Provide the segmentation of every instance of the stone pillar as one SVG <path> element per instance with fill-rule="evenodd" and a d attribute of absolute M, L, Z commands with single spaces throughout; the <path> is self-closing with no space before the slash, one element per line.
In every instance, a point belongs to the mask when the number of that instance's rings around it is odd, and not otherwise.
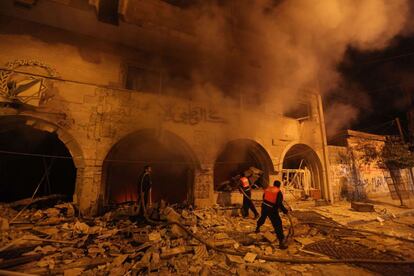
<path fill-rule="evenodd" d="M 82 173 L 83 178 L 77 190 L 77 202 L 79 206 L 80 212 L 84 215 L 92 216 L 98 214 L 98 202 L 101 186 L 101 174 L 102 170 L 101 166 L 96 166 L 86 165 Z"/>
<path fill-rule="evenodd" d="M 207 207 L 212 205 L 214 200 L 214 190 L 213 173 L 213 169 L 210 167 L 205 167 L 195 171 L 194 192 L 194 203 L 196 207 Z"/>

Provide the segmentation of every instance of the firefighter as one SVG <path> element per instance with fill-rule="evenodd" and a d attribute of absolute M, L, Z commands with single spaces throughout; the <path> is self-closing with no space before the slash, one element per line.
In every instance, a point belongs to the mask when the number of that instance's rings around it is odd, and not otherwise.
<path fill-rule="evenodd" d="M 249 211 L 250 208 L 254 213 L 254 217 L 256 220 L 259 215 L 251 199 L 251 187 L 252 189 L 249 179 L 246 175 L 247 174 L 243 174 L 239 181 L 240 182 L 239 187 L 239 189 L 243 195 L 242 215 L 245 219 L 248 215 Z"/>
<path fill-rule="evenodd" d="M 148 165 L 146 165 L 143 172 L 140 176 L 138 182 L 138 202 L 140 202 L 141 206 L 145 206 L 145 208 L 148 208 L 151 201 L 151 197 L 152 179 L 151 180 L 152 167 Z M 140 215 L 141 214 L 143 213 L 141 211 L 143 211 L 141 207 L 140 211 Z"/>
<path fill-rule="evenodd" d="M 264 224 L 267 217 L 269 217 L 279 241 L 279 249 L 286 249 L 287 247 L 284 242 L 284 238 L 282 221 L 279 215 L 279 208 L 286 215 L 288 211 L 283 204 L 283 196 L 280 190 L 281 182 L 277 180 L 273 182 L 273 186 L 269 185 L 264 192 L 262 206 L 261 215 L 257 222 L 256 233 L 260 232 L 260 227 Z"/>

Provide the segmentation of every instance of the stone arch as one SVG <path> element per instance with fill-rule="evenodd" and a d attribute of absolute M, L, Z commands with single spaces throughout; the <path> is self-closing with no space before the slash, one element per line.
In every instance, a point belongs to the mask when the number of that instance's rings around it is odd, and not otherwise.
<path fill-rule="evenodd" d="M 320 190 L 320 197 L 323 197 L 325 194 L 325 186 L 323 174 L 323 167 L 320 159 L 317 153 L 309 146 L 305 144 L 297 143 L 287 147 L 281 160 L 283 160 L 281 163 L 282 167 L 282 171 L 287 170 L 292 170 L 294 171 L 298 169 L 301 170 L 307 168 L 310 173 L 310 188 L 316 190 Z"/>
<path fill-rule="evenodd" d="M 12 164 L 11 156 L 16 156 L 14 162 L 23 162 L 16 159 L 23 154 L 28 154 L 26 159 L 21 159 L 26 162 L 23 166 L 26 174 L 35 170 L 36 167 L 42 168 L 42 176 L 44 172 L 42 165 L 38 162 L 46 162 L 50 168 L 50 172 L 51 181 L 59 184 L 51 187 L 48 191 L 62 191 L 62 193 L 70 191 L 70 199 L 74 196 L 82 181 L 82 175 L 85 164 L 81 148 L 77 142 L 68 132 L 57 125 L 44 119 L 31 115 L 0 115 L 0 146 L 3 151 L 2 160 L 8 164 L 2 164 L 11 168 Z M 58 183 L 60 181 L 52 181 L 63 173 L 67 173 L 66 178 L 61 178 L 62 184 Z M 74 185 L 70 188 L 66 187 L 55 188 L 60 185 Z M 7 153 L 8 149 L 12 149 L 15 153 Z M 12 173 L 12 169 L 8 172 Z M 14 139 L 9 139 L 13 136 Z M 45 187 L 45 194 L 47 189 Z"/>
<path fill-rule="evenodd" d="M 109 151 L 103 163 L 102 173 L 103 173 L 102 181 L 105 193 L 104 200 L 107 203 L 120 203 L 130 201 L 135 201 L 137 198 L 137 183 L 139 175 L 141 174 L 145 165 L 150 165 L 153 169 L 152 177 L 153 181 L 152 200 L 156 202 L 162 199 L 170 203 L 194 203 L 194 195 L 195 173 L 200 167 L 200 164 L 194 152 L 185 140 L 172 132 L 166 130 L 146 129 L 142 129 L 129 134 L 118 141 Z"/>
<path fill-rule="evenodd" d="M 264 147 L 256 141 L 249 139 L 235 139 L 237 140 L 232 140 L 226 143 L 218 154 L 214 167 L 214 185 L 215 189 L 219 188 L 224 182 L 241 173 L 253 166 L 263 171 L 263 176 L 256 181 L 260 186 L 264 187 L 268 185 L 269 177 L 274 171 L 273 163 L 268 153 Z"/>

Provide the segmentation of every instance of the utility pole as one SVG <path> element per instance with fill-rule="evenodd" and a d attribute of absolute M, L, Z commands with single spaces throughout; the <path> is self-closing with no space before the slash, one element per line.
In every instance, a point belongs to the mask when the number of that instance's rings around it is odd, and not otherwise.
<path fill-rule="evenodd" d="M 400 120 L 397 116 L 395 119 L 395 120 L 402 142 L 405 143 L 405 141 L 403 131 L 401 125 Z"/>
<path fill-rule="evenodd" d="M 403 144 L 405 144 L 404 134 L 403 133 L 400 121 L 398 117 L 394 119 L 397 125 L 397 127 L 399 131 L 401 139 Z M 414 185 L 414 179 L 413 168 L 407 168 L 410 177 L 412 188 Z M 408 185 L 410 184 L 408 183 L 407 183 Z M 396 184 L 395 187 L 397 186 Z"/>

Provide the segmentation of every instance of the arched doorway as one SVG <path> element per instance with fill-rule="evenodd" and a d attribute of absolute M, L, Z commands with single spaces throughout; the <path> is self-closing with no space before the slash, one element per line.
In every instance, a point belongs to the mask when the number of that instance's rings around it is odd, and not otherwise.
<path fill-rule="evenodd" d="M 254 167 L 263 171 L 263 175 L 258 179 L 256 183 L 263 187 L 267 186 L 269 179 L 269 174 L 274 171 L 272 162 L 266 150 L 259 144 L 253 140 L 245 139 L 239 139 L 228 142 L 218 156 L 215 163 L 214 170 L 214 186 L 216 190 L 221 187 L 224 182 L 229 180 L 232 177 L 242 173 L 251 167 Z"/>
<path fill-rule="evenodd" d="M 44 121 L 27 116 L 0 116 L 0 201 L 5 202 L 10 202 L 21 199 L 31 197 L 37 188 L 36 196 L 41 196 L 55 194 L 62 194 L 66 199 L 71 201 L 75 190 L 77 170 L 69 150 L 65 144 L 60 140 L 58 133 L 58 127 Z"/>
<path fill-rule="evenodd" d="M 152 179 L 153 183 L 152 192 L 152 201 L 157 202 L 163 200 L 169 203 L 193 203 L 193 190 L 195 174 L 195 170 L 199 165 L 193 153 L 188 145 L 181 138 L 170 132 L 164 130 L 160 132 L 152 129 L 146 129 L 131 134 L 122 139 L 111 149 L 106 158 L 103 165 L 103 179 L 106 189 L 106 201 L 112 203 L 119 203 L 137 200 L 137 183 L 139 175 L 141 174 L 145 165 L 150 165 L 152 168 Z"/>
<path fill-rule="evenodd" d="M 310 147 L 304 144 L 295 144 L 286 153 L 283 160 L 282 178 L 286 189 L 290 189 L 297 192 L 297 194 L 318 199 L 322 198 L 323 194 L 323 183 L 322 166 L 319 158 L 316 152 Z"/>

